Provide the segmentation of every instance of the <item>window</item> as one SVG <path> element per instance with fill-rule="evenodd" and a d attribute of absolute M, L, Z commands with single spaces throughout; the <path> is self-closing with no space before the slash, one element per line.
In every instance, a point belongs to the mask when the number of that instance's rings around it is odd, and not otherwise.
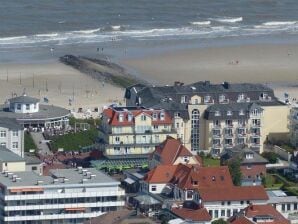
<path fill-rule="evenodd" d="M 180 117 L 180 113 L 179 112 L 175 112 L 175 115 L 174 113 L 175 118 L 179 118 Z"/>
<path fill-rule="evenodd" d="M 18 131 L 12 131 L 12 136 L 14 137 L 18 137 Z"/>
<path fill-rule="evenodd" d="M 165 118 L 165 114 L 166 113 L 162 112 L 160 114 L 160 120 L 164 120 Z"/>
<path fill-rule="evenodd" d="M 146 121 L 146 116 L 144 115 L 142 115 L 141 118 L 142 121 Z"/>
<path fill-rule="evenodd" d="M 242 93 L 238 95 L 238 101 L 244 101 L 245 99 L 245 95 Z"/>
<path fill-rule="evenodd" d="M 297 210 L 297 203 L 294 203 L 294 210 Z"/>
<path fill-rule="evenodd" d="M 287 209 L 285 209 L 285 204 L 282 204 L 282 210 L 283 212 Z"/>
<path fill-rule="evenodd" d="M 151 191 L 156 191 L 157 188 L 156 185 L 152 185 L 151 187 Z"/>
<path fill-rule="evenodd" d="M 193 191 L 189 190 L 188 189 L 186 196 L 187 198 L 185 199 L 192 199 L 193 197 Z"/>
<path fill-rule="evenodd" d="M 12 142 L 12 147 L 13 149 L 17 149 L 18 147 L 18 142 Z"/>
<path fill-rule="evenodd" d="M 227 116 L 232 116 L 232 111 L 227 111 Z"/>
<path fill-rule="evenodd" d="M 231 215 L 231 210 L 229 208 L 227 211 L 227 217 L 230 217 Z"/>
<path fill-rule="evenodd" d="M 30 110 L 30 104 L 26 104 L 26 110 Z"/>
<path fill-rule="evenodd" d="M 179 122 L 176 123 L 176 128 L 179 128 Z"/>
<path fill-rule="evenodd" d="M 221 116 L 221 115 L 220 111 L 215 111 L 215 116 Z"/>
<path fill-rule="evenodd" d="M 21 110 L 21 104 L 17 104 L 17 110 Z"/>
<path fill-rule="evenodd" d="M 208 96 L 204 96 L 204 103 L 211 103 L 211 96 L 207 95 Z"/>
<path fill-rule="evenodd" d="M 221 210 L 221 217 L 225 217 L 225 210 Z"/>
<path fill-rule="evenodd" d="M 239 113 L 240 117 L 241 116 L 245 115 L 244 110 L 240 110 Z"/>
<path fill-rule="evenodd" d="M 227 100 L 226 101 L 226 96 L 224 95 L 220 95 L 219 98 L 219 102 L 222 103 L 226 102 Z"/>
<path fill-rule="evenodd" d="M 289 202 L 287 205 L 287 211 L 291 210 L 291 204 Z"/>
<path fill-rule="evenodd" d="M 224 205 L 226 203 L 223 201 L 222 200 L 221 205 Z"/>
<path fill-rule="evenodd" d="M 154 112 L 153 115 L 153 120 L 157 120 L 158 116 L 156 112 Z"/>
<path fill-rule="evenodd" d="M 196 109 L 195 108 L 192 112 L 191 121 L 191 150 L 194 151 L 198 151 L 199 149 L 199 128 L 200 112 Z"/>
<path fill-rule="evenodd" d="M 182 96 L 181 99 L 181 103 L 187 103 L 188 97 L 185 95 L 186 96 Z"/>
<path fill-rule="evenodd" d="M 37 104 L 34 104 L 34 109 L 37 109 Z"/>
<path fill-rule="evenodd" d="M 209 210 L 209 214 L 212 218 L 213 216 L 213 211 L 211 210 Z"/>
<path fill-rule="evenodd" d="M 120 137 L 116 136 L 115 139 L 116 142 L 119 142 L 120 141 Z"/>
<path fill-rule="evenodd" d="M 155 125 L 153 126 L 154 130 L 158 130 L 158 125 Z"/>
<path fill-rule="evenodd" d="M 214 217 L 217 218 L 218 218 L 218 210 L 215 210 L 214 213 Z"/>
<path fill-rule="evenodd" d="M 6 147 L 6 142 L 1 142 L 0 145 L 4 147 Z"/>
<path fill-rule="evenodd" d="M 229 201 L 228 200 L 227 205 L 231 205 L 231 202 Z"/>
<path fill-rule="evenodd" d="M 240 204 L 243 205 L 244 203 L 244 201 L 240 201 Z"/>
<path fill-rule="evenodd" d="M 6 131 L 0 131 L 0 137 L 4 138 L 5 136 L 6 138 Z"/>
<path fill-rule="evenodd" d="M 197 104 L 195 105 L 199 104 L 199 100 L 197 99 L 195 99 L 194 102 L 194 104 Z"/>
<path fill-rule="evenodd" d="M 184 156 L 183 158 L 184 162 L 189 162 L 189 157 L 188 156 Z"/>

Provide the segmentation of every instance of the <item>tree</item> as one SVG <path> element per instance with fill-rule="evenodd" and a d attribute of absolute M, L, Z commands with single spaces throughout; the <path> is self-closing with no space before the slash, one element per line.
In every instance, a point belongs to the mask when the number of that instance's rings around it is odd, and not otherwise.
<path fill-rule="evenodd" d="M 228 224 L 228 222 L 227 222 L 222 219 L 217 219 L 219 220 L 215 220 L 210 223 L 212 224 Z"/>
<path fill-rule="evenodd" d="M 239 159 L 233 159 L 228 162 L 228 164 L 229 170 L 232 177 L 232 182 L 233 180 L 234 185 L 239 186 L 241 185 L 241 179 L 242 175 L 240 167 L 241 164 Z"/>
<path fill-rule="evenodd" d="M 263 151 L 262 156 L 268 160 L 269 162 L 269 163 L 273 164 L 277 163 L 278 159 L 278 155 L 276 153 L 272 152 L 264 152 Z"/>

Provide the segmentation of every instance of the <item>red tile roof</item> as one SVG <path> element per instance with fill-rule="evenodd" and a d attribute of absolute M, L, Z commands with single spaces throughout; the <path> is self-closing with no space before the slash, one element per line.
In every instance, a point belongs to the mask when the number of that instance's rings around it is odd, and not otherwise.
<path fill-rule="evenodd" d="M 201 157 L 198 157 L 194 156 L 185 146 L 184 147 L 180 141 L 169 136 L 168 136 L 166 140 L 158 146 L 156 148 L 154 152 L 153 151 L 153 155 L 156 154 L 160 159 L 161 164 L 165 165 L 169 165 L 174 163 L 178 157 L 189 156 L 187 157 L 192 157 L 196 160 L 197 160 Z M 198 162 L 199 166 L 201 164 L 199 160 Z"/>
<path fill-rule="evenodd" d="M 200 195 L 203 201 L 203 202 L 222 201 L 226 201 L 257 200 L 268 200 L 268 197 L 265 190 L 263 186 L 234 186 L 232 187 L 219 189 L 217 188 L 208 188 L 200 189 Z"/>
<path fill-rule="evenodd" d="M 243 216 L 235 216 L 233 217 L 229 220 L 229 223 L 232 224 L 254 224 L 254 222 L 250 221 L 250 220 Z"/>
<path fill-rule="evenodd" d="M 198 221 L 211 221 L 211 217 L 208 212 L 205 208 L 197 209 L 197 210 L 185 208 L 173 208 L 172 211 L 175 214 L 179 217 L 185 220 Z"/>
<path fill-rule="evenodd" d="M 170 183 L 171 179 L 172 179 L 177 168 L 177 166 L 169 165 L 160 165 L 156 167 L 148 172 L 144 179 L 146 182 L 153 183 Z"/>
<path fill-rule="evenodd" d="M 259 216 L 269 216 L 273 218 L 273 221 L 271 222 L 257 222 L 258 224 L 262 224 L 264 223 L 269 224 L 267 223 L 274 224 L 290 224 L 290 221 L 286 219 L 274 208 L 270 205 L 251 205 L 244 209 L 244 213 L 246 217 L 251 218 L 253 218 Z"/>
<path fill-rule="evenodd" d="M 220 167 L 203 167 L 187 165 L 180 164 L 178 165 L 159 165 L 155 168 L 150 171 L 144 181 L 151 183 L 171 183 L 176 184 L 179 188 L 184 189 L 189 189 L 212 188 L 224 188 L 232 187 L 233 185 L 231 177 L 228 168 L 224 166 Z"/>
<path fill-rule="evenodd" d="M 156 120 L 152 119 L 152 125 L 172 124 L 172 119 L 170 115 L 166 112 L 162 110 L 157 110 L 145 109 L 141 107 L 139 108 L 134 108 L 132 109 L 128 107 L 126 108 L 124 107 L 121 111 L 114 108 L 108 108 L 103 110 L 102 114 L 108 118 L 109 120 L 109 124 L 113 126 L 129 126 L 134 125 L 135 120 L 135 116 L 136 117 L 142 114 L 153 118 L 153 114 L 156 113 L 157 117 Z M 163 111 L 164 113 L 164 119 L 162 120 L 160 119 L 160 115 Z M 122 114 L 123 116 L 123 121 L 119 121 L 119 115 Z M 132 115 L 132 119 L 130 120 L 128 119 L 128 115 L 130 114 Z"/>

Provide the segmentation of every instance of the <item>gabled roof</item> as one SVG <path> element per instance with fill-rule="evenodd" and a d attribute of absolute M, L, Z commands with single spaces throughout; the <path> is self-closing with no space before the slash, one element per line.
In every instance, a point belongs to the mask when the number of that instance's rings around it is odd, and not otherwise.
<path fill-rule="evenodd" d="M 264 158 L 260 155 L 246 146 L 244 145 L 238 145 L 231 149 L 225 149 L 221 156 L 221 160 L 224 161 L 237 158 L 241 160 L 241 165 L 250 164 L 267 164 L 268 162 L 268 160 Z M 247 153 L 248 154 L 252 154 L 252 158 L 246 158 Z"/>
<path fill-rule="evenodd" d="M 159 156 L 161 164 L 165 165 L 169 165 L 174 163 L 178 157 L 187 156 L 192 157 L 193 155 L 185 146 L 184 147 L 180 141 L 169 136 L 166 140 L 156 147 L 156 149 L 153 153 L 153 155 L 155 154 Z"/>
<path fill-rule="evenodd" d="M 223 166 L 221 167 L 203 167 L 187 165 L 180 164 L 178 165 L 159 165 L 150 171 L 148 173 L 145 179 L 146 182 L 153 183 L 169 183 L 176 184 L 179 188 L 184 189 L 190 189 L 213 188 L 227 188 L 233 186 L 232 180 L 229 172 L 228 167 Z"/>
<path fill-rule="evenodd" d="M 198 221 L 211 221 L 212 218 L 211 217 L 206 208 L 197 209 L 181 208 L 172 208 L 172 212 L 177 216 L 185 220 Z"/>
<path fill-rule="evenodd" d="M 254 224 L 256 223 L 249 220 L 249 219 L 243 216 L 236 216 L 232 217 L 230 220 L 229 218 L 229 223 L 232 224 Z"/>
<path fill-rule="evenodd" d="M 244 200 L 242 201 L 251 200 L 267 200 L 269 199 L 263 186 L 234 186 L 232 187 L 220 189 L 216 188 L 208 188 L 200 189 L 200 195 L 203 201 L 203 202 L 222 201 L 239 201 Z"/>
<path fill-rule="evenodd" d="M 290 222 L 290 221 L 286 219 L 274 208 L 270 205 L 251 205 L 247 207 L 243 210 L 244 214 L 247 218 L 265 217 L 267 216 L 272 218 L 274 220 L 271 222 L 267 222 L 266 223 L 275 224 L 289 224 Z M 265 223 L 266 222 L 257 222 L 259 224 Z"/>
<path fill-rule="evenodd" d="M 109 120 L 109 124 L 113 126 L 130 126 L 134 125 L 135 121 L 135 117 L 139 116 L 139 115 L 143 114 L 152 118 L 152 125 L 171 124 L 172 124 L 172 119 L 168 112 L 167 112 L 162 109 L 147 109 L 143 107 L 110 107 L 108 108 L 103 110 L 103 115 L 105 115 Z M 161 113 L 164 113 L 164 119 L 160 118 Z M 122 121 L 120 121 L 119 116 L 120 114 L 122 117 Z M 154 120 L 153 116 L 155 114 L 156 118 Z"/>

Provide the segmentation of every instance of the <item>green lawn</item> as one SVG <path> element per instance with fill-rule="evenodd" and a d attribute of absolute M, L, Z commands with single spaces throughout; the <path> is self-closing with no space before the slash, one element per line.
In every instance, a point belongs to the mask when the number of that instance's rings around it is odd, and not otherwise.
<path fill-rule="evenodd" d="M 30 133 L 29 132 L 25 132 L 24 135 L 24 148 L 25 152 L 29 152 L 30 149 L 37 149 L 37 148 L 34 142 Z"/>
<path fill-rule="evenodd" d="M 62 148 L 66 151 L 74 150 L 74 151 L 78 150 L 82 147 L 89 146 L 93 144 L 94 144 L 95 140 L 98 135 L 98 130 L 93 127 L 89 130 L 75 133 L 72 133 L 60 136 L 56 136 L 51 139 L 52 141 L 51 145 L 54 150 L 56 150 L 60 148 Z"/>
<path fill-rule="evenodd" d="M 215 159 L 210 157 L 202 157 L 203 161 L 203 166 L 206 167 L 215 167 L 220 166 L 220 161 L 219 159 Z"/>
<path fill-rule="evenodd" d="M 263 180 L 264 187 L 270 189 L 280 189 L 283 185 L 283 183 L 274 176 L 270 174 L 267 174 L 265 178 Z"/>

